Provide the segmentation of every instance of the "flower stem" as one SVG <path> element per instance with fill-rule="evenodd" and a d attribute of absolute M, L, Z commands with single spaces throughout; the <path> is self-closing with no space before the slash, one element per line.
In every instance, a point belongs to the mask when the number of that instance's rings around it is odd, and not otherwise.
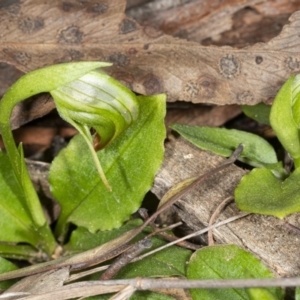
<path fill-rule="evenodd" d="M 69 121 L 80 133 L 83 137 L 90 151 L 95 164 L 97 170 L 101 179 L 105 186 L 109 191 L 112 191 L 112 189 L 105 175 L 103 170 L 96 152 L 93 146 L 93 142 L 89 127 L 85 125 L 78 125 L 77 123 L 70 121 Z"/>

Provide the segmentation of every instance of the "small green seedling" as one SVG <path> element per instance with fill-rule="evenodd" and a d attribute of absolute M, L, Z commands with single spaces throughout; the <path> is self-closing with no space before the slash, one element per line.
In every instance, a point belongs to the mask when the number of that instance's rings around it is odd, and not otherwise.
<path fill-rule="evenodd" d="M 244 176 L 235 190 L 235 200 L 238 207 L 242 210 L 262 214 L 272 215 L 281 218 L 293 213 L 300 211 L 300 124 L 300 75 L 292 75 L 282 87 L 278 93 L 270 110 L 266 105 L 262 104 L 253 107 L 252 109 L 248 106 L 244 107 L 246 114 L 265 123 L 270 123 L 280 142 L 292 158 L 294 162 L 295 170 L 289 175 L 283 167 L 282 163 L 277 161 L 276 153 L 270 144 L 259 136 L 246 132 L 221 128 L 196 127 L 174 124 L 171 127 L 192 143 L 201 148 L 223 156 L 230 156 L 233 151 L 240 143 L 244 144 L 244 149 L 239 160 L 255 167 L 252 171 Z M 267 117 L 269 113 L 269 122 Z"/>

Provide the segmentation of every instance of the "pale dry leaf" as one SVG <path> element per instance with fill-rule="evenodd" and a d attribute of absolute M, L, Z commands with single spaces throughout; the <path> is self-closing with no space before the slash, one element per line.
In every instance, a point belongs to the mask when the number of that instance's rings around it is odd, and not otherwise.
<path fill-rule="evenodd" d="M 286 23 L 289 15 L 294 12 L 300 9 L 300 1 L 279 0 L 275 1 L 261 0 L 225 0 L 221 1 L 201 0 L 191 0 L 171 1 L 151 0 L 138 6 L 130 7 L 126 10 L 126 15 L 134 19 L 144 26 L 151 26 L 173 36 L 179 37 L 198 42 L 207 45 L 232 45 L 240 48 L 243 44 L 250 45 L 256 42 L 266 42 L 277 35 L 281 29 L 281 25 Z"/>
<path fill-rule="evenodd" d="M 136 290 L 137 289 L 130 285 L 127 286 L 121 290 L 116 294 L 109 298 L 109 300 L 126 300 L 130 298 Z"/>
<path fill-rule="evenodd" d="M 64 267 L 66 268 L 61 268 L 56 270 L 52 270 L 47 272 L 26 277 L 15 284 L 5 291 L 1 296 L 4 300 L 6 296 L 12 295 L 15 293 L 24 293 L 24 294 L 28 293 L 28 295 L 32 295 L 49 292 L 53 291 L 55 288 L 62 287 L 64 283 L 69 277 L 69 267 Z M 20 299 L 20 295 L 15 297 L 10 297 L 7 299 L 11 300 L 16 299 Z"/>

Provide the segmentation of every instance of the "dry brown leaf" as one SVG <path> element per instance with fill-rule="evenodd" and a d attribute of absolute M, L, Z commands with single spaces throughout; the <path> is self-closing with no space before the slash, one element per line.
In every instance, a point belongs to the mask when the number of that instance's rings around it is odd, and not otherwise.
<path fill-rule="evenodd" d="M 54 290 L 55 288 L 62 287 L 64 283 L 69 277 L 69 268 L 60 268 L 62 269 L 53 270 L 40 274 L 29 276 L 21 280 L 12 286 L 8 289 L 0 296 L 4 297 L 10 294 L 12 295 L 15 293 L 28 293 L 29 295 L 33 295 L 43 293 L 50 292 Z M 17 299 L 21 299 L 20 294 L 19 296 L 11 297 L 7 298 L 10 300 Z"/>
<path fill-rule="evenodd" d="M 107 286 L 99 281 L 84 281 L 86 282 L 81 282 L 70 284 L 66 286 L 59 287 L 50 291 L 44 292 L 23 297 L 17 299 L 32 300 L 50 300 L 54 299 L 58 300 L 77 299 L 77 298 L 81 299 L 92 296 L 117 292 L 121 289 L 125 287 L 124 285 L 107 285 Z M 11 298 L 6 298 L 9 299 Z"/>
<path fill-rule="evenodd" d="M 153 0 L 138 6 L 128 8 L 126 14 L 134 19 L 142 25 L 152 26 L 163 31 L 164 33 L 194 41 L 199 42 L 205 45 L 232 45 L 239 48 L 259 42 L 267 42 L 272 38 L 279 34 L 283 24 L 286 24 L 288 17 L 294 12 L 300 9 L 300 1 L 279 0 L 275 1 L 263 0 L 225 0 L 221 1 L 199 0 L 165 1 Z"/>
<path fill-rule="evenodd" d="M 97 60 L 114 62 L 114 66 L 108 70 L 110 74 L 125 83 L 135 91 L 144 94 L 167 93 L 169 101 L 180 100 L 218 104 L 253 104 L 263 101 L 268 103 L 272 100 L 279 88 L 289 75 L 300 71 L 300 50 L 298 32 L 300 20 L 300 12 L 296 12 L 290 19 L 291 23 L 283 29 L 281 33 L 270 42 L 243 49 L 235 49 L 228 47 L 203 47 L 196 43 L 174 38 L 147 26 L 142 27 L 135 21 L 124 16 L 126 1 L 118 0 L 92 0 L 80 2 L 74 0 L 64 1 L 59 0 L 43 2 L 36 0 L 18 1 L 9 2 L 5 1 L 0 4 L 1 41 L 0 50 L 0 60 L 12 64 L 24 72 L 55 63 L 76 60 Z"/>

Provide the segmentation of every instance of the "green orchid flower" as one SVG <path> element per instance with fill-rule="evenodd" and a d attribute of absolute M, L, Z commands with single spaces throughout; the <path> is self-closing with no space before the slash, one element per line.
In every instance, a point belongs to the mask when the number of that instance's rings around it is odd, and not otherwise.
<path fill-rule="evenodd" d="M 102 72 L 97 71 L 93 71 L 77 79 L 50 92 L 54 99 L 58 111 L 61 117 L 74 126 L 83 136 L 91 152 L 96 166 L 102 180 L 108 189 L 111 189 L 102 169 L 93 144 L 94 137 L 89 129 L 94 128 L 101 140 L 97 146 L 99 150 L 112 141 L 138 118 L 139 110 L 138 103 L 134 93 L 130 90 L 111 77 Z"/>

